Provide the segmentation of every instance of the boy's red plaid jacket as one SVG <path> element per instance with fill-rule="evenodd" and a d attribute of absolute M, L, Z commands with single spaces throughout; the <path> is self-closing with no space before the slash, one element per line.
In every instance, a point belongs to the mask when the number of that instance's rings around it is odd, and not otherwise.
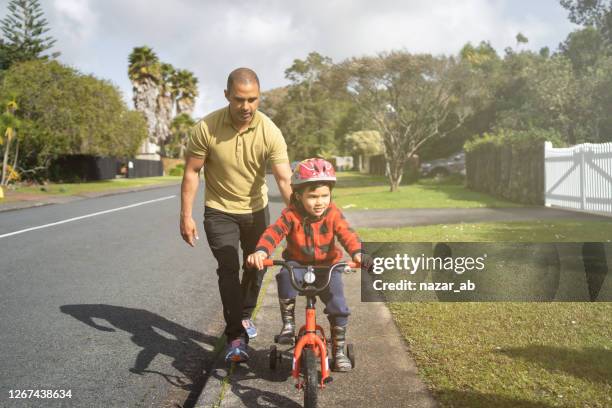
<path fill-rule="evenodd" d="M 293 204 L 284 209 L 279 219 L 265 230 L 257 244 L 256 251 L 264 251 L 269 256 L 286 236 L 287 247 L 281 256 L 286 260 L 296 261 L 301 264 L 314 265 L 330 265 L 340 261 L 343 257 L 341 249 L 335 244 L 335 236 L 351 257 L 361 251 L 361 242 L 356 234 L 350 227 L 344 216 L 334 203 L 330 203 L 326 211 L 318 218 L 304 216 L 304 210 L 300 210 Z"/>

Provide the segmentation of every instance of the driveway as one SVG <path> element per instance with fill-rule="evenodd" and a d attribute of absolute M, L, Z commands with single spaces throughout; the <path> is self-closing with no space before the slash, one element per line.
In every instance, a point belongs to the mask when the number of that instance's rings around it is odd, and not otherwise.
<path fill-rule="evenodd" d="M 611 222 L 612 218 L 606 216 L 546 207 L 516 207 L 511 208 L 424 208 L 402 209 L 358 210 L 343 212 L 353 227 L 369 227 L 376 228 L 446 224 L 482 222 L 498 222 L 558 219 L 588 221 L 598 221 Z"/>

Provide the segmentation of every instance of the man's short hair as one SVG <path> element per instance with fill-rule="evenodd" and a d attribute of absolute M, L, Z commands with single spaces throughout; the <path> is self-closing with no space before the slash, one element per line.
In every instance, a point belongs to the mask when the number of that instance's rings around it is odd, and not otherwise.
<path fill-rule="evenodd" d="M 232 71 L 229 75 L 227 81 L 227 90 L 230 91 L 231 87 L 234 83 L 249 84 L 255 82 L 259 89 L 260 85 L 259 80 L 257 74 L 252 70 L 248 68 L 238 68 Z"/>

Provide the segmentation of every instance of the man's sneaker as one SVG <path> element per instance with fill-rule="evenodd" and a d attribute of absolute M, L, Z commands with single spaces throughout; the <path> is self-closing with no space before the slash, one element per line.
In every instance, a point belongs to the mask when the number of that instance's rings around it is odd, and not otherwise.
<path fill-rule="evenodd" d="M 250 318 L 242 320 L 242 324 L 249 338 L 253 338 L 257 336 L 257 329 Z"/>
<path fill-rule="evenodd" d="M 228 344 L 226 348 L 225 361 L 228 363 L 234 362 L 237 363 L 244 362 L 248 361 L 249 357 L 247 351 L 247 347 L 245 341 L 240 337 L 233 340 Z"/>

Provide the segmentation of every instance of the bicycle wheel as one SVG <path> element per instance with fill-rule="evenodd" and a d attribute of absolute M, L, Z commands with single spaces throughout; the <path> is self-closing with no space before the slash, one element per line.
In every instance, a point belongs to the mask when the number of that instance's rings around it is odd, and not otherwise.
<path fill-rule="evenodd" d="M 317 405 L 318 379 L 318 373 L 314 351 L 311 349 L 307 348 L 303 350 L 301 365 L 304 378 L 304 408 L 315 408 Z"/>

